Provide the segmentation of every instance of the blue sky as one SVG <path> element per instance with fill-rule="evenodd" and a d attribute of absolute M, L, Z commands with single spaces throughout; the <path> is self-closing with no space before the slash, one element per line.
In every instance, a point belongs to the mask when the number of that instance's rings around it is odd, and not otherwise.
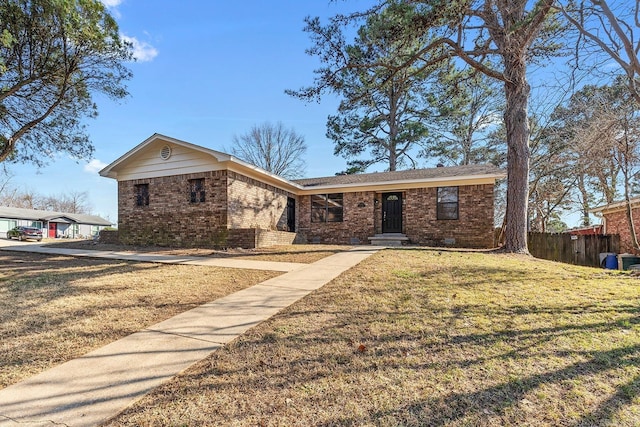
<path fill-rule="evenodd" d="M 338 99 L 326 95 L 320 103 L 306 104 L 285 94 L 285 89 L 297 89 L 311 84 L 319 61 L 304 52 L 312 44 L 303 30 L 305 16 L 320 16 L 324 21 L 335 14 L 367 9 L 375 0 L 246 0 L 242 2 L 215 0 L 191 0 L 180 2 L 165 0 L 102 0 L 117 19 L 122 35 L 134 45 L 137 61 L 128 65 L 135 75 L 128 85 L 131 96 L 120 102 L 98 97 L 99 117 L 87 121 L 89 134 L 96 149 L 93 160 L 75 161 L 63 155 L 50 159 L 47 166 L 38 169 L 31 165 L 8 165 L 12 177 L 10 185 L 47 196 L 73 191 L 87 192 L 93 212 L 117 223 L 117 186 L 116 181 L 98 176 L 98 171 L 156 132 L 210 148 L 224 151 L 231 146 L 233 136 L 246 132 L 255 124 L 280 121 L 305 137 L 308 147 L 305 159 L 307 177 L 331 175 L 346 168 L 344 159 L 333 156 L 333 143 L 325 137 L 327 116 L 336 112 Z M 569 215 L 564 219 L 571 225 L 577 223 L 579 217 Z M 552 76 L 556 66 L 544 69 L 544 77 Z M 375 165 L 367 171 L 383 170 L 384 165 Z M 547 89 L 544 98 L 554 97 Z"/>
<path fill-rule="evenodd" d="M 156 132 L 218 150 L 231 146 L 232 135 L 244 133 L 254 124 L 279 121 L 304 136 L 309 148 L 306 156 L 307 176 L 332 175 L 346 167 L 345 160 L 333 156 L 333 145 L 325 136 L 326 117 L 336 111 L 338 100 L 328 96 L 319 104 L 306 104 L 285 94 L 284 89 L 296 89 L 311 84 L 318 61 L 304 53 L 311 41 L 302 30 L 305 16 L 328 17 L 340 12 L 364 9 L 372 1 L 358 0 L 330 2 L 326 0 L 249 0 L 241 2 L 214 0 L 176 2 L 165 0 L 103 0 L 117 19 L 122 35 L 135 44 L 138 61 L 129 65 L 135 77 L 127 84 L 131 95 L 120 103 L 98 97 L 99 117 L 87 121 L 89 134 L 96 148 L 93 160 L 76 162 L 62 155 L 49 161 L 48 166 L 38 169 L 31 165 L 9 165 L 12 185 L 48 196 L 71 191 L 87 191 L 94 213 L 117 222 L 117 186 L 115 181 L 98 175 L 99 170 Z"/>

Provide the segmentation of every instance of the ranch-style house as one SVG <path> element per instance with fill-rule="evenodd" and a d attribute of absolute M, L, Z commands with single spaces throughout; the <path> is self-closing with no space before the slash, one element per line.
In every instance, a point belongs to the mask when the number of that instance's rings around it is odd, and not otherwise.
<path fill-rule="evenodd" d="M 159 134 L 156 133 L 100 171 L 101 176 L 117 179 L 118 185 L 119 239 L 124 243 L 175 246 L 213 246 L 250 248 L 277 244 L 304 243 L 356 244 L 385 243 L 482 248 L 492 247 L 494 238 L 494 183 L 505 176 L 503 171 L 491 165 L 472 165 L 288 180 L 224 153 Z"/>

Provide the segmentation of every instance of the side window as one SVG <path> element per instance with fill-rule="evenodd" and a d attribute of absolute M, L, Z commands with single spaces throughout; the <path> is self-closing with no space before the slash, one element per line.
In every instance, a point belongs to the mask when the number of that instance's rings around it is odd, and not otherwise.
<path fill-rule="evenodd" d="M 200 203 L 205 202 L 205 196 L 204 179 L 193 179 L 189 181 L 190 193 L 190 203 Z"/>
<path fill-rule="evenodd" d="M 437 220 L 458 220 L 458 187 L 437 187 Z"/>
<path fill-rule="evenodd" d="M 311 195 L 311 221 L 316 223 L 321 222 L 343 222 L 343 193 L 334 193 L 332 194 Z"/>
<path fill-rule="evenodd" d="M 136 184 L 135 187 L 136 206 L 149 206 L 149 184 Z"/>

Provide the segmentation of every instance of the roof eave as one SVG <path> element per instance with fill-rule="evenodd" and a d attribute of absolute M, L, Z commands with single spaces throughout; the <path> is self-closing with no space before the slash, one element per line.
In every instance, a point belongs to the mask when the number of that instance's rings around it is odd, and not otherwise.
<path fill-rule="evenodd" d="M 310 194 L 314 192 L 325 190 L 342 190 L 351 188 L 355 189 L 369 187 L 403 187 L 403 186 L 416 188 L 421 186 L 421 184 L 430 184 L 458 182 L 462 182 L 467 181 L 471 182 L 475 181 L 484 182 L 490 181 L 494 182 L 498 179 L 504 178 L 505 174 L 482 174 L 480 175 L 470 175 L 447 177 L 427 178 L 403 180 L 396 180 L 358 183 L 344 184 L 336 184 L 312 185 L 304 186 L 301 193 L 304 194 Z"/>

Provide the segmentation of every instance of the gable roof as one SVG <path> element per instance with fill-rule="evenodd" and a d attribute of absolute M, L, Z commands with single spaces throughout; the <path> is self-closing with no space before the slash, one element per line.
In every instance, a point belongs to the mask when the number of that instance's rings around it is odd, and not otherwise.
<path fill-rule="evenodd" d="M 124 180 L 182 174 L 203 172 L 217 168 L 221 168 L 236 172 L 299 195 L 322 192 L 361 191 L 367 190 L 390 191 L 406 188 L 465 185 L 492 183 L 497 179 L 506 177 L 504 171 L 492 165 L 473 165 L 419 169 L 400 171 L 330 176 L 326 177 L 289 180 L 279 176 L 227 154 L 156 133 L 123 155 L 99 172 L 101 176 Z M 192 153 L 197 153 L 198 162 L 180 163 L 176 160 L 171 169 L 157 159 L 159 153 L 154 151 L 165 144 L 169 146 L 182 147 Z M 156 161 L 150 162 L 148 156 L 152 151 Z"/>
<path fill-rule="evenodd" d="M 0 206 L 0 218 L 18 219 L 72 223 L 106 226 L 112 225 L 112 223 L 98 216 L 93 215 L 57 212 L 30 209 L 7 207 Z"/>
<path fill-rule="evenodd" d="M 182 147 L 199 153 L 212 162 L 223 164 L 227 169 L 235 171 L 271 184 L 289 191 L 295 191 L 299 185 L 279 176 L 269 172 L 259 167 L 239 159 L 229 154 L 204 147 L 157 133 L 155 133 L 148 138 L 104 168 L 99 172 L 100 176 L 118 179 L 118 173 L 131 161 L 135 160 L 137 154 L 142 152 L 153 144 L 160 142 L 166 143 L 170 146 L 172 145 Z"/>

